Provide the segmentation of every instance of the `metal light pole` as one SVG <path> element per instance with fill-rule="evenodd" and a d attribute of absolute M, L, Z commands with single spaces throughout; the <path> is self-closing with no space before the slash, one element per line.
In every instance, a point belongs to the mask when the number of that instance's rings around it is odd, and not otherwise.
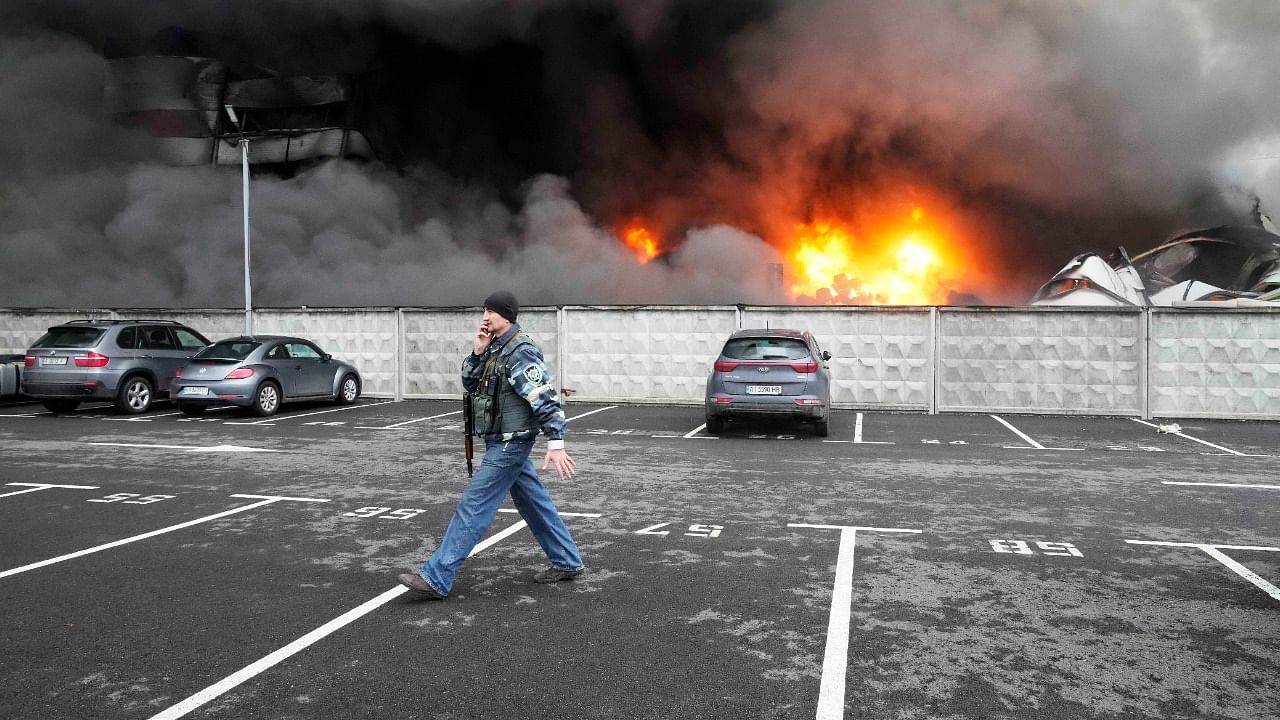
<path fill-rule="evenodd" d="M 244 256 L 244 294 L 245 316 L 245 334 L 249 336 L 253 335 L 253 323 L 250 276 L 250 231 L 249 208 L 249 184 L 248 139 L 234 109 L 230 104 L 224 106 L 230 120 L 240 131 L 239 145 L 241 149 L 242 165 L 242 189 Z"/>

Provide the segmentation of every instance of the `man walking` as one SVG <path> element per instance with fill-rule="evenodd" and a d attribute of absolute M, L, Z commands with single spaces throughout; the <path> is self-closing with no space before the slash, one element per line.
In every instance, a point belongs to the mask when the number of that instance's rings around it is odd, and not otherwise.
<path fill-rule="evenodd" d="M 462 363 L 462 381 L 474 415 L 475 435 L 483 437 L 486 447 L 480 466 L 461 497 L 440 545 L 416 573 L 399 574 L 399 581 L 424 599 L 442 600 L 449 594 L 457 571 L 490 526 L 507 492 L 548 558 L 551 566 L 534 575 L 534 582 L 551 583 L 576 578 L 585 571 L 579 551 L 529 458 L 539 429 L 548 436 L 547 451 L 542 470 L 553 465 L 561 478 L 571 478 L 576 465 L 564 448 L 565 417 L 539 346 L 516 325 L 519 307 L 515 297 L 508 291 L 497 291 L 484 300 L 483 318 L 474 338 L 473 352 Z"/>

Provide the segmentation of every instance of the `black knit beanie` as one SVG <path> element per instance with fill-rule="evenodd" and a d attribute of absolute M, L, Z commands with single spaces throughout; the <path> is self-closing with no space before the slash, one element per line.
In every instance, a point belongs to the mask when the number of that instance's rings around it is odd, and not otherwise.
<path fill-rule="evenodd" d="M 516 322 L 519 310 L 519 305 L 514 295 L 510 291 L 501 290 L 493 293 L 484 300 L 483 307 L 492 310 L 504 318 L 511 322 Z"/>

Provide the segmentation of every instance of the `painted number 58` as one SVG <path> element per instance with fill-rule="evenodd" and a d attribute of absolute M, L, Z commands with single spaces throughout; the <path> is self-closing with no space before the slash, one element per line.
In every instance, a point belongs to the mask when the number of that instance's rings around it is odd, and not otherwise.
<path fill-rule="evenodd" d="M 376 507 L 373 506 L 360 508 L 352 512 L 344 513 L 344 516 L 351 517 L 371 518 L 376 517 L 383 519 L 396 519 L 401 520 L 408 519 L 426 511 L 422 509 L 394 509 L 387 507 Z"/>
<path fill-rule="evenodd" d="M 1027 541 L 1019 540 L 989 540 L 993 552 L 1029 555 L 1033 555 L 1037 553 Z M 1034 546 L 1043 554 L 1053 556 L 1067 556 L 1082 557 L 1082 553 L 1072 543 L 1037 541 Z"/>

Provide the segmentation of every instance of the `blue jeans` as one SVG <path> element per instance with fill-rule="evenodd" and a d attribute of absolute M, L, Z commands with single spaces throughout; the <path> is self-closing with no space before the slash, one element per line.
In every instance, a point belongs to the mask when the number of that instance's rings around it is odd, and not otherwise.
<path fill-rule="evenodd" d="M 565 570 L 583 569 L 580 553 L 546 489 L 540 481 L 530 458 L 534 439 L 509 441 L 487 441 L 483 459 L 460 500 L 439 547 L 423 564 L 420 574 L 435 589 L 443 595 L 450 593 L 456 573 L 492 523 L 505 495 L 509 491 L 516 508 L 541 546 L 553 567 Z"/>

